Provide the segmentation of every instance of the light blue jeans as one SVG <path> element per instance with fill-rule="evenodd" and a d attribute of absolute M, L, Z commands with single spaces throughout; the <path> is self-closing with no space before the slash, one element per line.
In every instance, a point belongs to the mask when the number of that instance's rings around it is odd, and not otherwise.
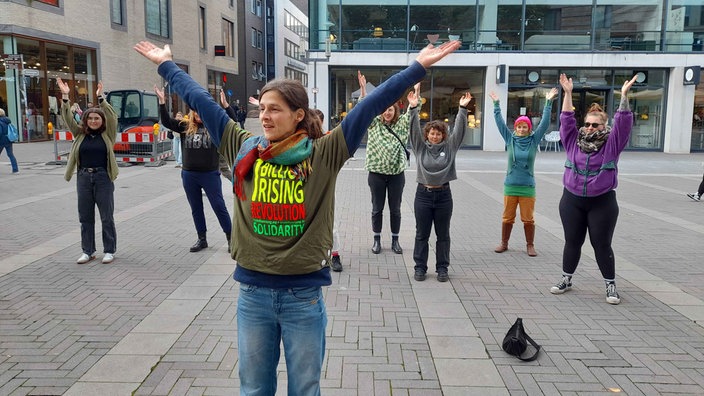
<path fill-rule="evenodd" d="M 180 135 L 176 134 L 174 134 L 174 139 L 172 139 L 172 149 L 174 157 L 175 160 L 178 165 L 182 165 L 182 159 L 181 142 Z"/>
<path fill-rule="evenodd" d="M 288 376 L 288 396 L 320 396 L 320 379 L 325 350 L 325 332 L 327 317 L 321 286 L 289 289 L 273 289 L 241 284 L 237 309 L 240 391 L 240 395 L 253 395 L 272 396 L 276 393 L 277 385 L 276 371 L 280 356 L 280 344 L 283 339 L 284 351 Z"/>

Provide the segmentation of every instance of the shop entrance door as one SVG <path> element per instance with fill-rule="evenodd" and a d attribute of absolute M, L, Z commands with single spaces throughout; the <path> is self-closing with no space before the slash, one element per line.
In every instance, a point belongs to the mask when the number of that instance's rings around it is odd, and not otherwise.
<path fill-rule="evenodd" d="M 584 118 L 592 104 L 597 103 L 610 115 L 609 108 L 607 101 L 609 96 L 609 89 L 582 88 L 582 89 L 575 88 L 572 93 L 572 99 L 575 110 L 575 115 L 578 127 L 582 126 L 584 122 Z"/>

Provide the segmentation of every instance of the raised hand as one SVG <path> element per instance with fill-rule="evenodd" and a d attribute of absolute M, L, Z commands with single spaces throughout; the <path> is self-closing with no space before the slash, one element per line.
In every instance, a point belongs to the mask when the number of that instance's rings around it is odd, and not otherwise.
<path fill-rule="evenodd" d="M 560 76 L 559 80 L 560 84 L 565 92 L 571 93 L 573 89 L 573 82 L 571 78 L 567 78 L 566 74 L 562 73 Z"/>
<path fill-rule="evenodd" d="M 251 96 L 248 98 L 248 102 L 253 105 L 259 107 L 259 100 Z"/>
<path fill-rule="evenodd" d="M 630 80 L 625 81 L 623 85 L 621 90 L 621 94 L 624 96 L 626 96 L 628 92 L 637 79 L 637 75 Z"/>
<path fill-rule="evenodd" d="M 167 44 L 162 48 L 159 47 L 150 42 L 146 41 L 139 41 L 133 48 L 139 53 L 146 58 L 150 60 L 154 63 L 158 65 L 166 61 L 172 60 L 173 58 L 169 45 Z"/>
<path fill-rule="evenodd" d="M 224 90 L 221 89 L 220 92 L 220 103 L 223 108 L 225 108 L 229 107 L 229 104 L 226 97 Z"/>
<path fill-rule="evenodd" d="M 165 98 L 164 90 L 157 87 L 157 85 L 154 85 L 154 91 L 158 98 L 158 99 L 159 104 L 164 104 L 166 103 Z"/>
<path fill-rule="evenodd" d="M 413 108 L 417 106 L 418 106 L 420 98 L 420 83 L 417 83 L 414 87 L 414 89 L 408 92 L 407 99 L 409 103 L 409 108 Z"/>
<path fill-rule="evenodd" d="M 360 98 L 366 96 L 366 78 L 358 69 L 358 80 L 360 88 Z"/>
<path fill-rule="evenodd" d="M 57 78 L 57 85 L 62 93 L 63 96 L 68 96 L 70 91 L 70 88 L 67 83 L 63 82 L 64 81 L 60 78 Z"/>
<path fill-rule="evenodd" d="M 470 92 L 466 92 L 463 96 L 460 97 L 459 104 L 462 107 L 467 107 L 469 104 L 472 98 L 472 96 Z"/>
<path fill-rule="evenodd" d="M 545 94 L 546 100 L 550 101 L 556 97 L 558 92 L 557 88 L 554 87 L 549 91 Z"/>
<path fill-rule="evenodd" d="M 492 91 L 489 95 L 492 100 L 492 101 L 497 102 L 500 100 L 496 93 Z"/>
<path fill-rule="evenodd" d="M 101 80 L 99 80 L 97 86 L 96 93 L 96 95 L 99 99 L 103 94 L 103 84 Z"/>
<path fill-rule="evenodd" d="M 422 49 L 416 58 L 416 60 L 427 69 L 440 60 L 460 47 L 461 43 L 459 40 L 455 40 L 446 42 L 436 48 L 431 44 Z"/>

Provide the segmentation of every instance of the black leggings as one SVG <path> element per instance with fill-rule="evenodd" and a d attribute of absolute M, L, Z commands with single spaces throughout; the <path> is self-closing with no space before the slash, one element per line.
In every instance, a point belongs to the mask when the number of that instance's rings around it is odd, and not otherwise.
<path fill-rule="evenodd" d="M 588 230 L 591 244 L 594 249 L 597 263 L 604 279 L 615 279 L 615 261 L 611 244 L 619 212 L 615 191 L 610 191 L 597 197 L 578 197 L 565 189 L 559 204 L 559 212 L 563 226 L 565 242 L 563 254 L 563 273 L 568 274 L 574 274 L 580 259 L 582 247 Z"/>
<path fill-rule="evenodd" d="M 701 197 L 702 196 L 704 195 L 704 177 L 702 181 L 699 185 L 698 189 L 698 193 Z"/>

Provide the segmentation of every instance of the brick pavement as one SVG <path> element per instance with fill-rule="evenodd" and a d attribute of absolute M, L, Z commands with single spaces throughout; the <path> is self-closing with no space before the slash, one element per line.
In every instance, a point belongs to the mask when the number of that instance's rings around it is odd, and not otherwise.
<path fill-rule="evenodd" d="M 540 153 L 537 162 L 538 196 L 536 211 L 538 258 L 525 255 L 521 225 L 515 226 L 508 253 L 492 253 L 499 239 L 504 154 L 462 150 L 458 164 L 460 179 L 452 183 L 454 202 L 451 281 L 441 285 L 432 276 L 422 283 L 412 281 L 413 210 L 414 172 L 408 171 L 404 195 L 402 236 L 403 256 L 390 253 L 387 219 L 381 255 L 370 254 L 369 195 L 361 152 L 342 170 L 338 187 L 338 217 L 341 224 L 344 272 L 335 274 L 326 295 L 329 319 L 326 359 L 322 381 L 324 395 L 387 395 L 548 394 L 573 395 L 612 394 L 616 389 L 627 395 L 704 394 L 704 328 L 704 297 L 700 239 L 704 230 L 704 204 L 689 201 L 682 193 L 695 190 L 703 171 L 701 155 L 668 155 L 660 153 L 624 153 L 618 195 L 621 213 L 614 240 L 621 305 L 612 307 L 604 302 L 604 286 L 587 242 L 572 291 L 560 296 L 551 295 L 548 288 L 559 278 L 563 230 L 557 213 L 564 153 Z M 161 168 L 124 167 L 116 185 L 117 259 L 113 265 L 75 265 L 74 260 L 80 254 L 74 183 L 63 182 L 63 167 L 44 165 L 46 144 L 15 145 L 21 168 L 20 176 L 10 176 L 6 157 L 0 157 L 0 343 L 0 395 L 205 395 L 236 394 L 238 385 L 235 310 L 238 286 L 230 278 L 232 267 L 214 216 L 207 211 L 212 247 L 199 255 L 186 252 L 194 238 L 188 206 L 181 192 L 178 171 L 169 164 Z M 502 337 L 517 315 L 523 317 L 529 334 L 545 348 L 536 362 L 521 363 L 499 349 Z M 283 358 L 279 374 L 280 394 L 287 394 Z"/>

